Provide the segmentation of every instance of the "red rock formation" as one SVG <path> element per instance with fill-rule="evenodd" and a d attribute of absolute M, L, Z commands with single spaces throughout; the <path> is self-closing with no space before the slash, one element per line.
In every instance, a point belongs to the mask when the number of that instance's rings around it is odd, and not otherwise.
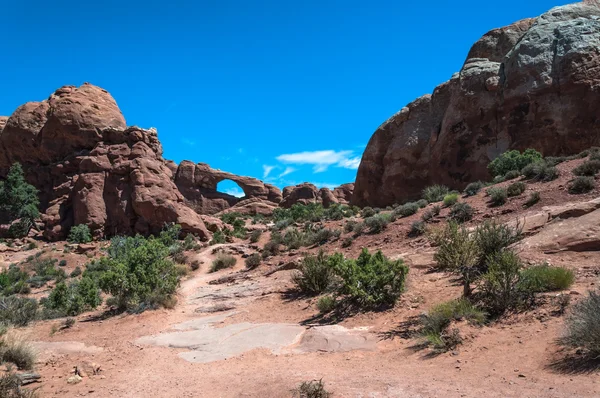
<path fill-rule="evenodd" d="M 317 189 L 315 185 L 308 183 L 304 183 L 294 186 L 285 187 L 283 193 L 283 199 L 280 205 L 281 207 L 288 208 L 295 204 L 321 203 L 325 208 L 333 204 L 348 204 L 352 194 L 354 184 L 344 184 L 334 189 L 333 192 L 328 188 Z"/>
<path fill-rule="evenodd" d="M 547 156 L 575 153 L 600 144 L 600 119 L 598 108 L 600 101 L 600 56 L 597 50 L 600 46 L 600 8 L 580 3 L 555 8 L 534 20 L 528 19 L 488 33 L 474 45 L 461 71 L 435 89 L 433 94 L 417 99 L 381 125 L 371 138 L 362 158 L 358 171 L 352 203 L 361 206 L 367 205 L 381 207 L 419 197 L 423 188 L 436 182 L 459 190 L 471 181 L 488 179 L 487 163 L 508 149 L 535 148 Z"/>
<path fill-rule="evenodd" d="M 162 149 L 155 130 L 144 130 L 136 127 L 126 128 L 125 121 L 115 101 L 104 89 L 87 84 L 78 88 L 69 86 L 58 89 L 47 101 L 27 103 L 16 110 L 0 132 L 0 175 L 5 175 L 12 162 L 22 162 L 29 181 L 40 190 L 43 219 L 46 225 L 44 235 L 51 240 L 64 238 L 72 225 L 83 224 L 90 226 L 96 236 L 140 233 L 145 234 L 159 232 L 166 223 L 180 223 L 184 231 L 197 234 L 205 240 L 210 236 L 200 216 L 184 204 L 184 199 L 172 180 L 172 171 L 162 157 Z M 0 120 L 1 128 L 5 121 Z"/>

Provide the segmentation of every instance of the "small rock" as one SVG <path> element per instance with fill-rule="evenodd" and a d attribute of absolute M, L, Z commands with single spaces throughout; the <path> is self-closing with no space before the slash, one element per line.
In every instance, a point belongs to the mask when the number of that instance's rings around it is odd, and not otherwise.
<path fill-rule="evenodd" d="M 84 379 L 78 375 L 73 375 L 75 376 L 72 376 L 67 379 L 67 383 L 70 384 L 77 384 L 79 383 Z"/>
<path fill-rule="evenodd" d="M 517 375 L 519 376 L 517 377 L 521 378 L 525 378 L 527 377 L 523 374 L 521 373 Z"/>

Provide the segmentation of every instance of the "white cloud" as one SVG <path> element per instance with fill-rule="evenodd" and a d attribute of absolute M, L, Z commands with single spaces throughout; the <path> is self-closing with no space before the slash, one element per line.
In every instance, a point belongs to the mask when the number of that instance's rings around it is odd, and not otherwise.
<path fill-rule="evenodd" d="M 277 166 L 263 165 L 263 179 L 266 179 L 274 168 Z"/>
<path fill-rule="evenodd" d="M 323 150 L 321 151 L 308 151 L 296 153 L 279 155 L 276 159 L 282 163 L 291 164 L 306 164 L 313 165 L 313 171 L 316 173 L 324 172 L 331 166 L 340 167 L 350 169 L 357 169 L 360 162 L 360 157 L 355 156 L 354 152 L 350 150 L 334 151 L 336 150 Z"/>
<path fill-rule="evenodd" d="M 244 193 L 240 188 L 234 188 L 236 187 L 225 190 L 225 192 L 226 194 L 240 198 L 246 195 Z"/>
<path fill-rule="evenodd" d="M 288 166 L 278 177 L 279 178 L 281 178 L 295 171 L 296 171 L 296 169 Z"/>

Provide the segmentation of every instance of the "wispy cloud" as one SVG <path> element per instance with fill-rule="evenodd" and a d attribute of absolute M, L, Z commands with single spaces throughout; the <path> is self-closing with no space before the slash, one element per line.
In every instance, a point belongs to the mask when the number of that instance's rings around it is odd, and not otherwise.
<path fill-rule="evenodd" d="M 326 171 L 331 166 L 341 167 L 354 170 L 357 169 L 360 163 L 360 157 L 355 155 L 354 151 L 348 150 L 334 151 L 336 150 L 322 150 L 320 151 L 308 151 L 296 153 L 279 155 L 276 159 L 282 163 L 302 165 L 313 165 L 313 169 L 314 173 L 320 173 Z"/>
<path fill-rule="evenodd" d="M 194 141 L 189 139 L 183 138 L 182 140 L 181 138 L 181 143 L 187 146 L 195 146 L 196 144 L 196 142 Z"/>
<path fill-rule="evenodd" d="M 286 167 L 284 171 L 280 174 L 279 174 L 278 178 L 281 178 L 296 171 L 296 169 L 288 166 L 289 167 Z"/>
<path fill-rule="evenodd" d="M 264 179 L 268 178 L 270 174 L 276 166 L 267 165 L 263 165 L 263 179 Z"/>
<path fill-rule="evenodd" d="M 225 190 L 225 192 L 226 194 L 240 198 L 246 195 L 244 193 L 240 188 L 234 188 L 236 187 Z"/>

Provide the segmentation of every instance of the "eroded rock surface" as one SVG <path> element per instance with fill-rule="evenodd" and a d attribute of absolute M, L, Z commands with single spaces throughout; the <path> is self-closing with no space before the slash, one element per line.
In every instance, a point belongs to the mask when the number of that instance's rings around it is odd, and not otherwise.
<path fill-rule="evenodd" d="M 555 8 L 535 19 L 527 19 L 488 33 L 473 46 L 461 71 L 435 89 L 432 95 L 426 95 L 409 104 L 381 125 L 371 138 L 365 151 L 358 171 L 352 203 L 361 206 L 367 205 L 381 207 L 419 197 L 423 188 L 437 182 L 460 190 L 469 182 L 488 179 L 487 165 L 496 156 L 509 149 L 535 148 L 547 156 L 575 153 L 600 144 L 600 117 L 598 112 L 600 76 L 600 8 L 582 2 Z"/>

